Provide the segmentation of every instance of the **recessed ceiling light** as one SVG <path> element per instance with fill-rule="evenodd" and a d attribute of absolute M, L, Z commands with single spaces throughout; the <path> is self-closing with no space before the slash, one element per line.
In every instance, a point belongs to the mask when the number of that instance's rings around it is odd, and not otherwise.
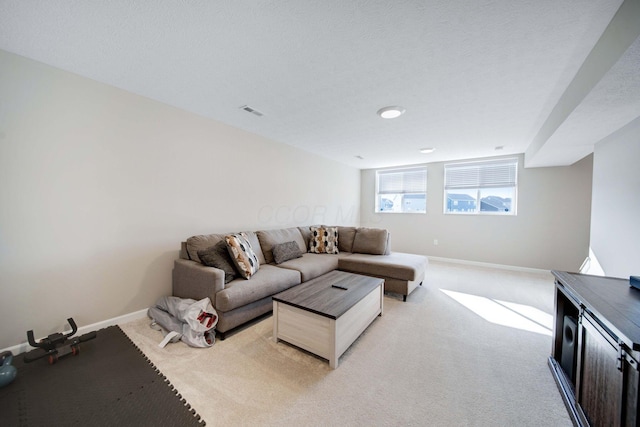
<path fill-rule="evenodd" d="M 402 107 L 398 106 L 390 106 L 382 108 L 376 112 L 381 117 L 387 119 L 391 119 L 396 118 L 403 114 L 406 110 Z"/>
<path fill-rule="evenodd" d="M 503 150 L 504 148 L 504 146 L 496 146 L 495 149 L 497 151 Z"/>
<path fill-rule="evenodd" d="M 433 152 L 434 150 L 435 152 L 435 148 L 429 147 L 425 148 L 420 149 L 420 152 L 424 154 L 428 154 Z"/>
<path fill-rule="evenodd" d="M 356 158 L 362 160 L 364 159 L 364 157 L 360 155 L 355 155 L 357 156 L 353 156 Z"/>

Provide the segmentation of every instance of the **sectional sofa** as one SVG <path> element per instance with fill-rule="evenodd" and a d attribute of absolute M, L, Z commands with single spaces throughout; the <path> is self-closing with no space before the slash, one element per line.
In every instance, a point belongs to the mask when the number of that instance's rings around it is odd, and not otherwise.
<path fill-rule="evenodd" d="M 425 256 L 412 254 L 391 252 L 389 234 L 385 229 L 368 228 L 315 226 L 311 227 L 294 227 L 280 229 L 192 236 L 182 243 L 179 259 L 175 260 L 173 272 L 173 295 L 182 298 L 200 299 L 209 297 L 219 316 L 217 330 L 223 340 L 227 332 L 272 310 L 272 295 L 332 271 L 337 270 L 383 278 L 385 282 L 385 291 L 402 295 L 404 300 L 424 279 L 428 261 Z M 229 257 L 236 265 L 232 267 L 224 263 L 225 254 L 235 254 L 233 247 L 237 246 L 237 238 L 244 242 L 241 247 L 250 246 L 252 258 L 239 265 L 234 257 Z M 239 277 L 247 273 L 249 278 Z"/>

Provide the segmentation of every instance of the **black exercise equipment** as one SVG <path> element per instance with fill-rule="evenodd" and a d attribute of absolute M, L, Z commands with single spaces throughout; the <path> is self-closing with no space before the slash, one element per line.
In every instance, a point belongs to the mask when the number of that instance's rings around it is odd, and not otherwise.
<path fill-rule="evenodd" d="M 24 355 L 24 362 L 29 363 L 47 357 L 49 364 L 54 364 L 60 358 L 70 354 L 76 355 L 80 352 L 79 343 L 87 341 L 96 338 L 97 332 L 93 331 L 76 338 L 70 339 L 77 331 L 77 326 L 72 318 L 68 318 L 67 321 L 72 329 L 68 334 L 58 333 L 54 333 L 36 343 L 34 337 L 33 330 L 28 330 L 27 335 L 28 341 L 31 346 L 37 348 Z"/>

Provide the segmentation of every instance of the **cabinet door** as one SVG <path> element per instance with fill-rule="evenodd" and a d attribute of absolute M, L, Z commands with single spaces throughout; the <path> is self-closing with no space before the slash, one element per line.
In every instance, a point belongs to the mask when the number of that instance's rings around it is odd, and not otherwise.
<path fill-rule="evenodd" d="M 625 391 L 626 395 L 625 400 L 625 421 L 624 425 L 628 427 L 635 427 L 640 425 L 640 420 L 638 416 L 639 387 L 640 385 L 640 373 L 638 370 L 638 364 L 631 356 L 627 356 L 624 361 L 625 373 Z"/>
<path fill-rule="evenodd" d="M 618 344 L 616 340 L 599 325 L 586 312 L 582 317 L 582 349 L 578 396 L 578 402 L 584 414 L 591 426 L 620 426 L 622 421 L 623 381 L 623 374 L 620 369 Z"/>

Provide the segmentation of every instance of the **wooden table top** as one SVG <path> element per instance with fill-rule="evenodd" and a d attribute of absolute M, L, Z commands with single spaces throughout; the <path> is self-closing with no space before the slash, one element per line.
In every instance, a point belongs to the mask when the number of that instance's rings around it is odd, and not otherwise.
<path fill-rule="evenodd" d="M 377 287 L 383 285 L 383 279 L 344 272 L 336 270 L 286 290 L 273 296 L 273 300 L 282 303 L 296 307 L 332 319 L 337 319 Z M 331 287 L 334 284 L 346 287 L 346 290 Z"/>

